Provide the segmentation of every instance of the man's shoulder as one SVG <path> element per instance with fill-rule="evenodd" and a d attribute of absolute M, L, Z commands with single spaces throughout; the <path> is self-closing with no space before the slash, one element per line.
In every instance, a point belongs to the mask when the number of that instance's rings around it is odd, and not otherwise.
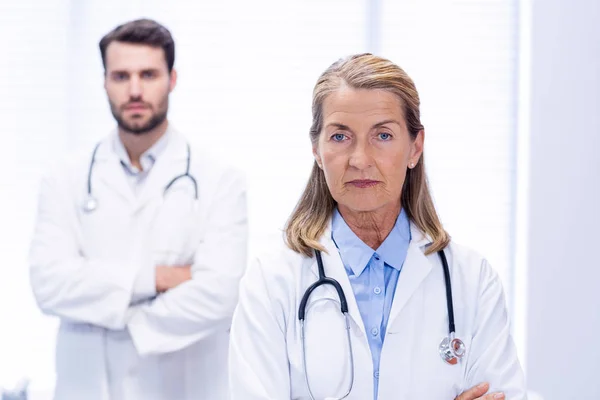
<path fill-rule="evenodd" d="M 241 168 L 235 165 L 233 161 L 211 150 L 208 144 L 200 141 L 196 141 L 190 144 L 190 169 L 192 173 L 198 175 L 204 179 L 215 180 L 219 181 L 225 178 L 232 178 L 246 180 L 245 174 Z"/>
<path fill-rule="evenodd" d="M 83 176 L 87 177 L 92 161 L 93 155 L 97 148 L 100 153 L 100 149 L 105 147 L 109 144 L 110 136 L 107 136 L 96 142 L 82 144 L 78 149 L 65 151 L 62 155 L 47 161 L 42 168 L 42 176 L 46 178 L 65 180 L 64 179 L 70 180 L 76 177 Z"/>

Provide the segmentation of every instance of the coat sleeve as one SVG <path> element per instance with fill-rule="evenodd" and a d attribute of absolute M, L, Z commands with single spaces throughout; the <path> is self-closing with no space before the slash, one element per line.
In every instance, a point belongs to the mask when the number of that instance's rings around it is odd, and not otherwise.
<path fill-rule="evenodd" d="M 111 329 L 124 329 L 127 311 L 135 288 L 148 291 L 147 295 L 152 295 L 153 287 L 141 288 L 147 285 L 148 279 L 137 275 L 140 268 L 115 261 L 92 260 L 84 257 L 81 250 L 81 235 L 66 168 L 56 168 L 42 179 L 40 190 L 37 218 L 30 250 L 30 281 L 35 299 L 42 312 L 77 322 L 87 323 Z"/>
<path fill-rule="evenodd" d="M 289 366 L 285 336 L 285 323 L 281 318 L 277 318 L 277 313 L 271 299 L 269 288 L 262 271 L 260 262 L 256 261 L 249 269 L 242 282 L 240 292 L 240 301 L 234 315 L 230 337 L 229 364 L 230 400 L 244 400 L 291 399 L 291 388 Z"/>
<path fill-rule="evenodd" d="M 158 296 L 152 301 L 132 307 L 129 314 L 127 326 L 137 350 L 142 355 L 163 353 L 177 351 L 214 334 L 227 334 L 238 297 L 238 285 L 247 263 L 247 216 L 246 189 L 243 176 L 236 171 L 230 170 L 223 174 L 217 183 L 217 190 L 210 205 L 206 222 L 205 234 L 196 250 L 192 267 L 192 279 Z"/>
<path fill-rule="evenodd" d="M 498 275 L 484 259 L 482 265 L 479 286 L 479 297 L 475 323 L 467 369 L 467 387 L 471 387 L 483 382 L 489 382 L 490 386 L 489 393 L 499 391 L 504 393 L 506 400 L 523 400 L 527 398 L 525 381 L 523 372 L 517 356 L 516 347 L 510 332 L 510 324 L 502 285 Z"/>

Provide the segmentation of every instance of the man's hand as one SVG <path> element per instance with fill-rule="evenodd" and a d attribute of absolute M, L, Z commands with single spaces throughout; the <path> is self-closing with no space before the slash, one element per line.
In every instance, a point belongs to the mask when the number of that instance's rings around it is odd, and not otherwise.
<path fill-rule="evenodd" d="M 505 398 L 504 394 L 499 392 L 487 394 L 486 393 L 489 389 L 489 383 L 482 383 L 464 392 L 454 400 L 504 400 Z"/>
<path fill-rule="evenodd" d="M 191 265 L 185 265 L 181 266 L 156 266 L 156 289 L 157 293 L 162 293 L 176 287 L 182 283 L 191 279 L 192 278 L 191 271 Z"/>

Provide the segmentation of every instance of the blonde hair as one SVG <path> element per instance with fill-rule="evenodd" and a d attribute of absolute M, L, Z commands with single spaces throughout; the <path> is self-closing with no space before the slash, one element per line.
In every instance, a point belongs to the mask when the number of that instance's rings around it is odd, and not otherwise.
<path fill-rule="evenodd" d="M 343 85 L 356 89 L 382 89 L 397 95 L 403 106 L 403 113 L 410 136 L 414 140 L 424 128 L 420 121 L 420 102 L 417 90 L 411 78 L 399 67 L 388 60 L 369 54 L 359 54 L 335 62 L 320 76 L 313 91 L 312 113 L 313 121 L 310 130 L 310 137 L 314 146 L 317 142 L 322 129 L 323 119 L 323 102 L 328 95 L 337 90 Z M 307 185 L 285 227 L 286 243 L 292 250 L 310 257 L 314 250 L 324 250 L 318 241 L 324 232 L 336 206 L 325 179 L 324 173 L 315 162 Z M 444 249 L 451 239 L 444 229 L 435 209 L 429 190 L 423 156 L 413 169 L 408 169 L 401 194 L 401 204 L 409 219 L 422 231 L 432 239 L 432 244 L 426 249 L 426 255 Z"/>

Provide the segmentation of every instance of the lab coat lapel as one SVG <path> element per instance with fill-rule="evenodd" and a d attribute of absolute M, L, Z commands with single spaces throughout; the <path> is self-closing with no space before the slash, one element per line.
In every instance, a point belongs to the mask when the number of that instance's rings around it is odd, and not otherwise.
<path fill-rule="evenodd" d="M 101 197 L 103 192 L 103 186 L 111 190 L 124 199 L 129 205 L 133 207 L 135 203 L 135 196 L 124 172 L 118 156 L 115 151 L 113 140 L 116 140 L 115 133 L 102 141 L 96 154 L 95 163 L 92 169 L 91 181 L 92 195 L 97 198 L 102 203 Z"/>
<path fill-rule="evenodd" d="M 331 237 L 331 231 L 329 227 L 320 240 L 321 245 L 325 246 L 326 252 L 322 252 L 322 257 L 325 275 L 336 280 L 341 286 L 346 298 L 348 306 L 348 314 L 359 328 L 362 334 L 366 336 L 364 324 L 358 307 L 352 287 L 338 251 Z M 339 301 L 337 293 L 331 285 L 326 285 L 327 291 L 329 295 L 328 297 L 333 299 Z M 313 262 L 311 268 L 315 278 L 318 279 L 318 267 L 316 257 L 313 257 Z"/>
<path fill-rule="evenodd" d="M 406 257 L 397 283 L 388 323 L 388 332 L 394 332 L 394 322 L 415 292 L 417 291 L 432 269 L 431 263 L 423 252 L 424 246 L 432 241 L 427 237 L 411 223 L 411 233 L 412 239 L 409 245 Z"/>
<path fill-rule="evenodd" d="M 163 197 L 164 190 L 171 180 L 177 176 L 185 173 L 187 154 L 187 143 L 183 137 L 174 131 L 170 131 L 167 146 L 162 154 L 159 155 L 142 186 L 137 202 L 137 209 L 138 211 L 144 207 L 151 201 L 158 197 Z"/>

